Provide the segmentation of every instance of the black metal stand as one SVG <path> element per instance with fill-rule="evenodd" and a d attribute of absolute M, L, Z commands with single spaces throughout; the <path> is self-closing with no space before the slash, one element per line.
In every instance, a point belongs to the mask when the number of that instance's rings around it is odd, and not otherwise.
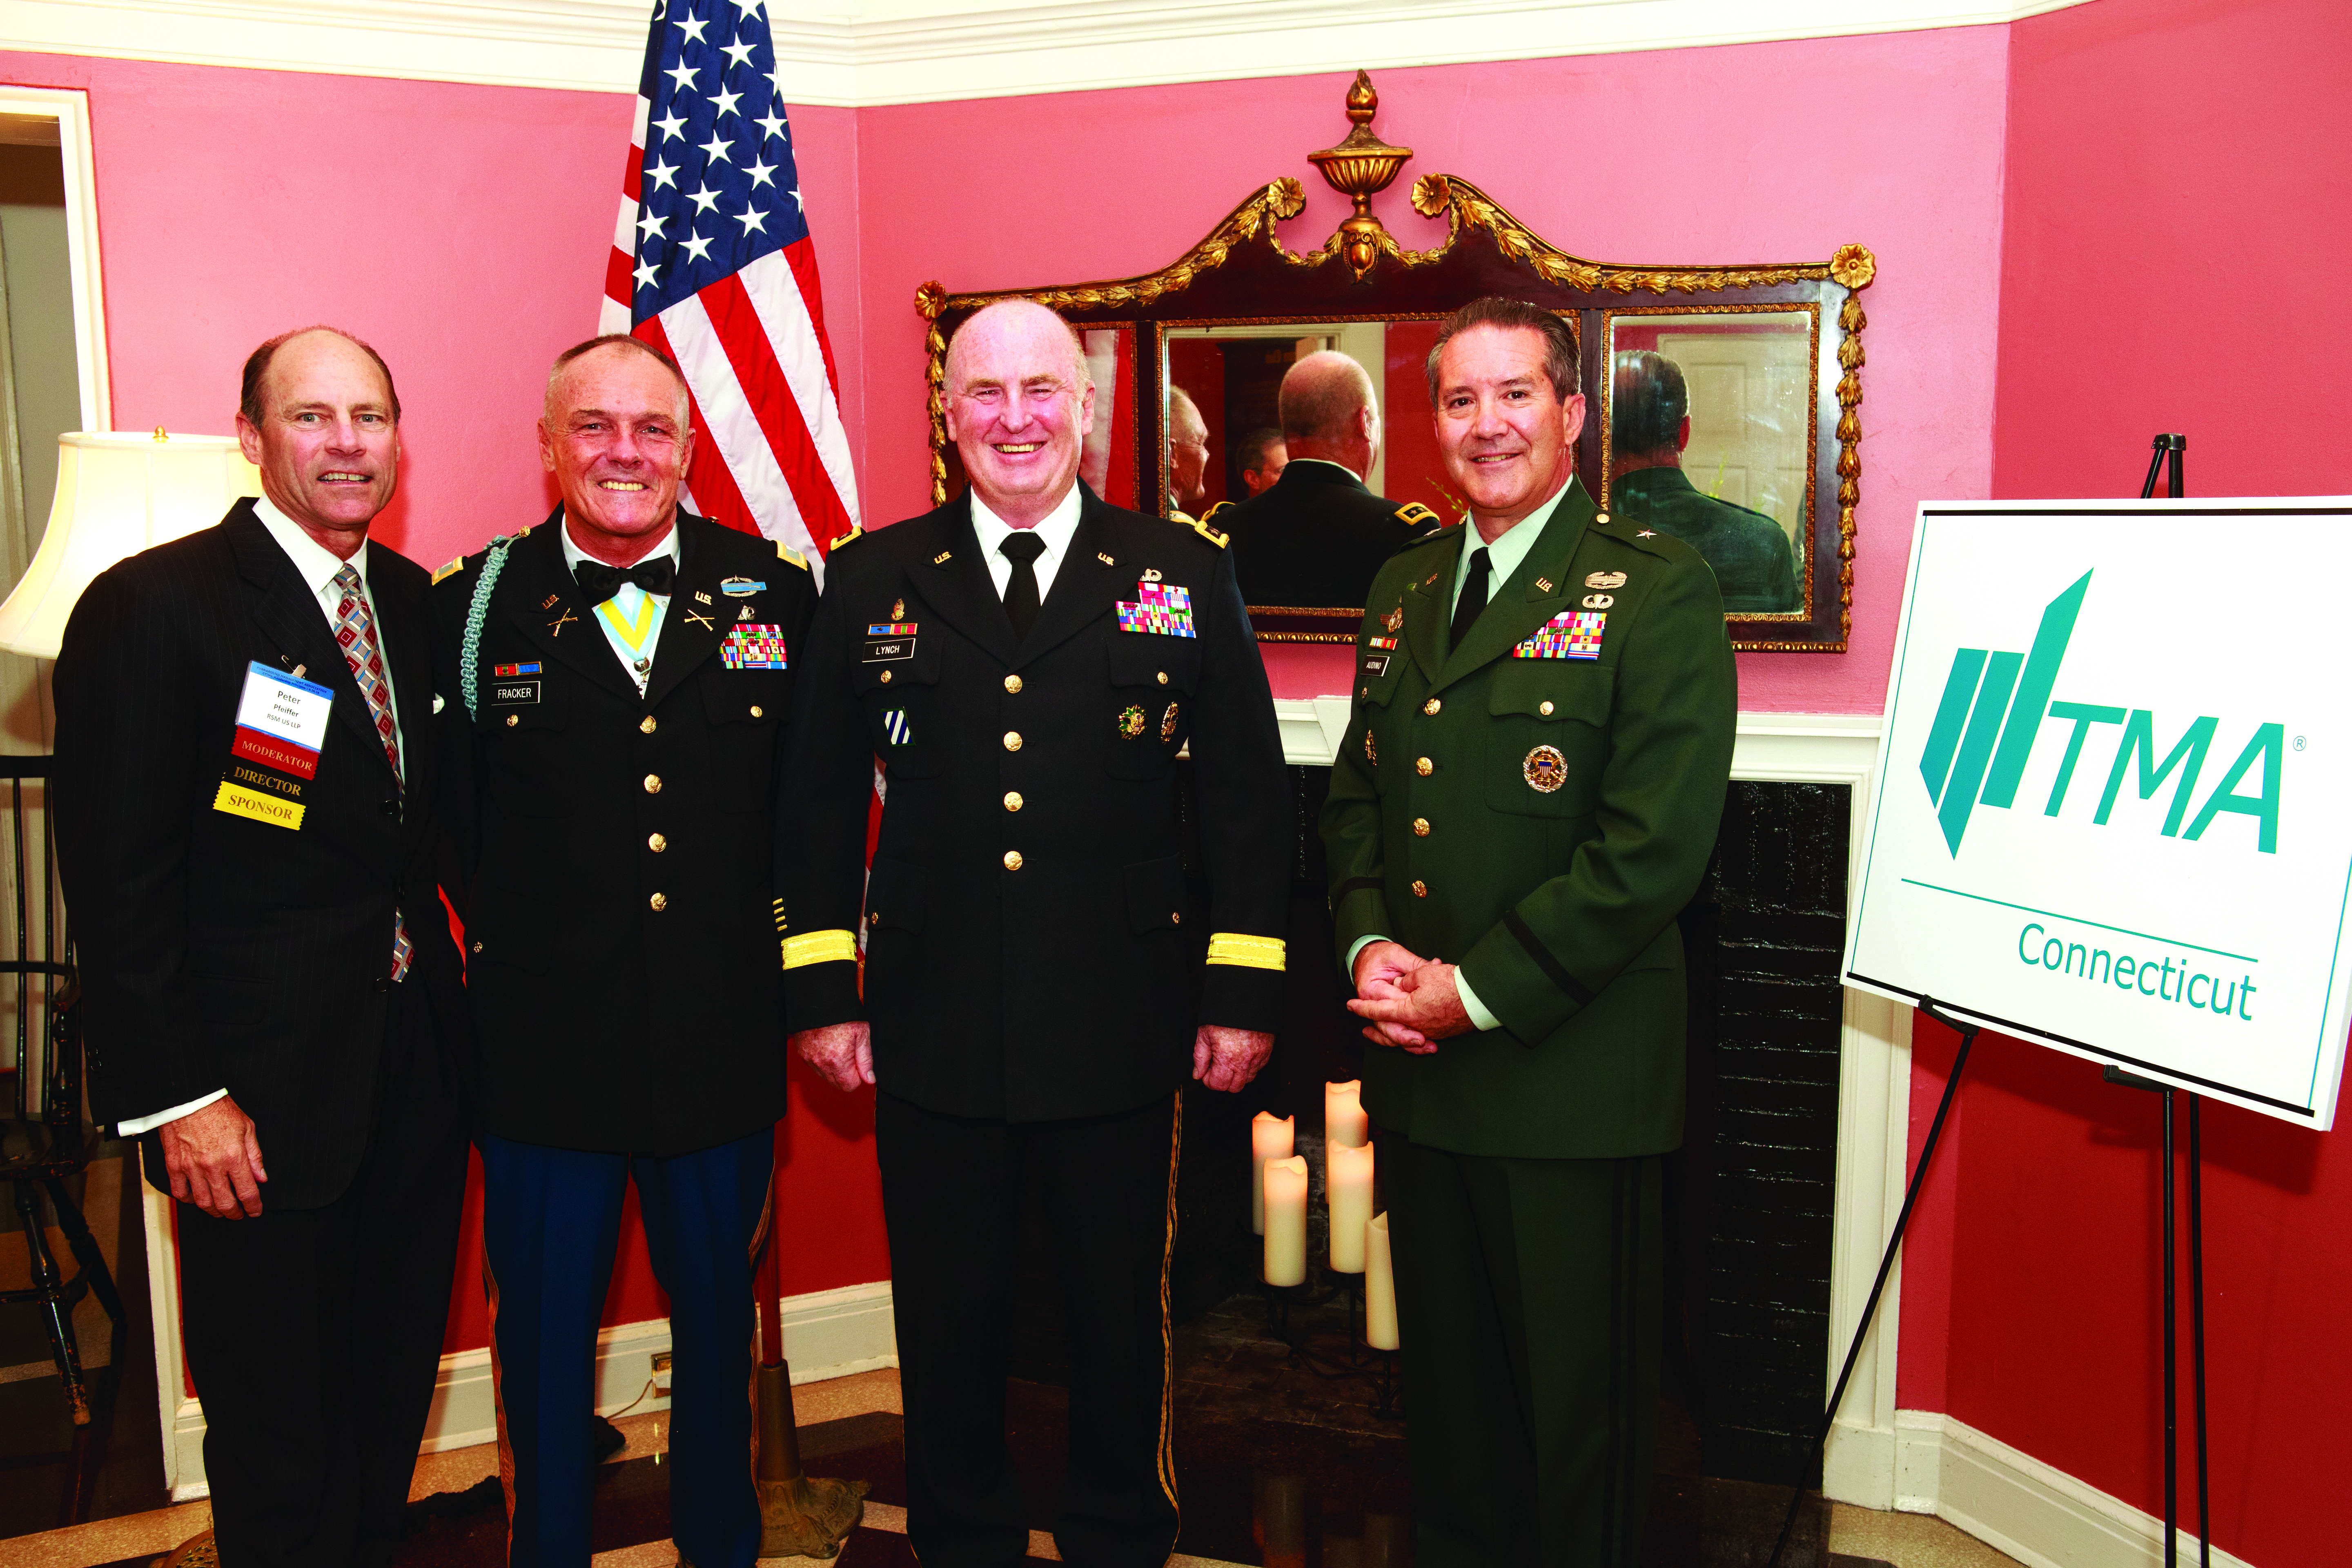
<path fill-rule="evenodd" d="M 2178 1568 L 2178 1347 L 2175 1095 L 2179 1092 L 2168 1085 L 2135 1075 L 2110 1065 L 2102 1069 L 2105 1082 L 2160 1094 L 2163 1104 L 2163 1337 L 2165 1465 L 2164 1563 L 2167 1568 Z M 2210 1559 L 2201 1190 L 2201 1097 L 2189 1092 L 2189 1214 L 2191 1284 L 2192 1402 L 2198 1491 L 2200 1563 L 2210 1568 Z"/>
<path fill-rule="evenodd" d="M 2142 500 L 2153 498 L 2159 471 L 2167 467 L 2168 458 L 2168 494 L 2170 499 L 2180 499 L 2184 496 L 2183 464 L 2186 438 L 2181 434 L 2159 434 L 2153 438 L 2153 453 L 2141 494 Z"/>
<path fill-rule="evenodd" d="M 1322 1275 L 1324 1282 L 1282 1287 L 1261 1281 L 1260 1289 L 1265 1302 L 1267 1336 L 1285 1345 L 1287 1355 L 1318 1377 L 1328 1379 L 1357 1377 L 1374 1379 L 1379 1396 L 1377 1412 L 1384 1415 L 1395 1414 L 1395 1352 L 1375 1350 L 1362 1342 L 1366 1309 L 1363 1274 L 1337 1272 L 1319 1263 L 1310 1265 L 1310 1272 Z M 1348 1352 L 1344 1362 L 1308 1342 L 1304 1334 L 1294 1335 L 1290 1324 L 1291 1305 L 1318 1307 L 1341 1299 Z"/>
<path fill-rule="evenodd" d="M 1941 1013 L 1930 997 L 1921 997 L 1916 1010 L 1960 1034 L 1961 1042 L 1935 1115 L 1927 1134 L 1864 1310 L 1811 1447 L 1815 1463 L 1820 1463 L 1838 1409 L 1858 1360 L 1958 1088 L 1970 1051 L 1981 1027 Z M 1794 1490 L 1780 1533 L 1764 1568 L 1777 1568 L 1809 1488 L 1801 1481 Z"/>

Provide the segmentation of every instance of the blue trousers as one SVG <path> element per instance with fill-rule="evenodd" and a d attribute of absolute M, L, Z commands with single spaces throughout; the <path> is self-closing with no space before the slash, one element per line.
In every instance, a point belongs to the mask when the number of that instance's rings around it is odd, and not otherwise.
<path fill-rule="evenodd" d="M 695 1568 L 752 1568 L 761 1534 L 751 1466 L 752 1417 L 749 1398 L 755 1326 L 752 1263 L 765 1236 L 773 1155 L 772 1131 L 766 1130 L 740 1141 L 671 1158 L 572 1151 L 479 1135 L 485 1174 L 484 1247 L 503 1474 L 507 1477 L 510 1568 L 586 1568 L 591 1557 L 592 1436 L 597 1333 L 614 1260 L 626 1184 L 635 1181 L 652 1268 L 670 1303 L 673 1358 L 668 1471 L 673 1539 Z"/>

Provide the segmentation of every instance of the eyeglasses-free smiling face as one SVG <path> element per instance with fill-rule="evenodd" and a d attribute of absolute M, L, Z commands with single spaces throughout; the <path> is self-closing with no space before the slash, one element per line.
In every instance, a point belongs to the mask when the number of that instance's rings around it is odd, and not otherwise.
<path fill-rule="evenodd" d="M 1465 497 L 1474 518 L 1506 528 L 1528 515 L 1565 481 L 1586 407 L 1582 395 L 1559 398 L 1544 369 L 1546 341 L 1537 331 L 1481 324 L 1449 338 L 1439 359 L 1436 435 L 1450 474 Z"/>
<path fill-rule="evenodd" d="M 348 554 L 394 493 L 399 449 L 397 426 L 385 377 L 366 352 L 335 332 L 316 330 L 285 341 L 271 357 L 260 388 L 261 420 L 257 426 L 239 412 L 236 426 L 243 454 L 262 471 L 263 489 L 270 501 L 328 548 Z"/>
<path fill-rule="evenodd" d="M 625 564 L 663 538 L 674 521 L 679 489 L 692 456 L 693 437 L 688 424 L 686 388 L 663 363 L 624 345 L 593 350 L 562 368 L 551 384 L 538 437 L 543 466 L 556 475 L 572 539 L 584 552 Z"/>
<path fill-rule="evenodd" d="M 948 353 L 946 424 L 975 492 L 992 513 L 1018 526 L 1030 526 L 1053 511 L 1076 479 L 1084 438 L 1093 426 L 1094 393 L 1067 326 L 1048 310 L 1026 301 L 1008 301 L 987 307 L 958 330 Z"/>

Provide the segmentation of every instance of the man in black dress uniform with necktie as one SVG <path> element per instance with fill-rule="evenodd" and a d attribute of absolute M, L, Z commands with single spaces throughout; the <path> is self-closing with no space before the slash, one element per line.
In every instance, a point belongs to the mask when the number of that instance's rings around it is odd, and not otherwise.
<path fill-rule="evenodd" d="M 1015 1257 L 1024 1190 L 1041 1185 L 1071 1332 L 1070 1464 L 1054 1525 L 1063 1561 L 1159 1568 L 1177 1535 L 1165 1293 L 1184 1083 L 1238 1091 L 1266 1061 L 1282 1004 L 1290 807 L 1268 684 L 1219 534 L 1107 505 L 1076 479 L 1094 394 L 1069 327 L 1043 306 L 1017 300 L 989 306 L 961 327 L 947 353 L 947 420 L 972 489 L 939 510 L 839 544 L 801 675 L 781 813 L 799 832 L 778 863 L 790 921 L 783 963 L 795 1047 L 844 1089 L 874 1081 L 905 1412 L 910 1542 L 929 1568 L 1002 1568 L 1025 1560 L 1028 1521 L 1003 1440 L 1003 1400 Z M 1180 849 L 1176 757 L 1189 741 L 1207 901 L 1192 900 Z M 887 772 L 887 800 L 869 878 L 862 851 L 877 756 Z M 867 931 L 862 1000 L 856 938 Z"/>

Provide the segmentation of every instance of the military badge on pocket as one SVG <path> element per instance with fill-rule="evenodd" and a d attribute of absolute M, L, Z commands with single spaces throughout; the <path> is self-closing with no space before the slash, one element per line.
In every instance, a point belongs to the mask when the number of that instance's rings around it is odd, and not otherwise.
<path fill-rule="evenodd" d="M 1167 707 L 1161 720 L 1160 734 L 1163 742 L 1171 741 L 1176 733 L 1179 717 L 1179 705 L 1171 701 Z"/>
<path fill-rule="evenodd" d="M 1563 753 L 1556 747 L 1548 744 L 1536 747 L 1528 753 L 1523 763 L 1523 776 L 1529 786 L 1539 793 L 1549 794 L 1560 789 L 1567 780 L 1567 765 Z"/>
<path fill-rule="evenodd" d="M 1143 733 L 1147 723 L 1147 717 L 1143 709 L 1139 705 L 1131 704 L 1122 710 L 1116 721 L 1117 731 L 1122 737 L 1131 739 L 1139 737 Z"/>
<path fill-rule="evenodd" d="M 911 743 L 911 733 L 906 711 L 902 710 L 890 710 L 882 714 L 882 726 L 890 744 L 894 746 L 905 746 Z"/>

